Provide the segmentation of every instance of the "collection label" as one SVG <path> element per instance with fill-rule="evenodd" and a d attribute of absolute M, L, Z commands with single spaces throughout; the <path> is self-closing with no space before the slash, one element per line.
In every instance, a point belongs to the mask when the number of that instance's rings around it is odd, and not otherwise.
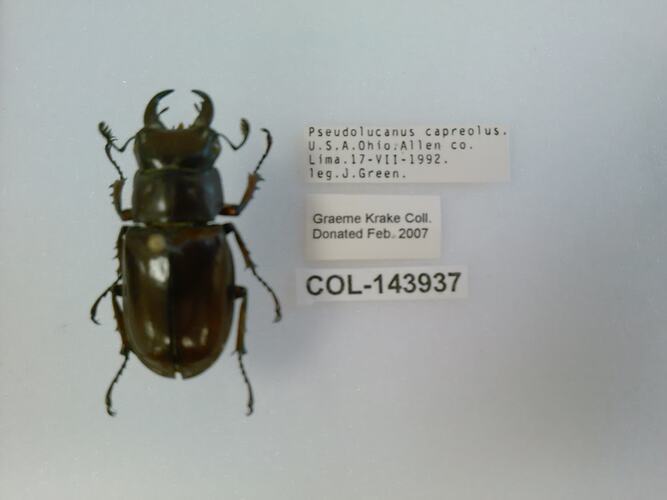
<path fill-rule="evenodd" d="M 379 127 L 360 126 L 330 127 L 310 126 L 306 128 L 306 151 L 305 174 L 307 181 L 319 183 L 435 183 L 458 182 L 497 182 L 509 180 L 509 132 L 502 126 L 477 124 L 461 126 Z"/>
<path fill-rule="evenodd" d="M 410 300 L 433 299 L 466 298 L 468 294 L 468 285 L 467 268 L 463 266 L 439 266 L 433 267 L 354 268 L 350 269 L 297 269 L 297 297 L 300 304 L 310 304 L 315 302 L 346 301 Z"/>
<path fill-rule="evenodd" d="M 311 194 L 306 197 L 306 257 L 311 260 L 434 259 L 440 257 L 441 227 L 441 215 L 440 198 L 436 196 Z"/>

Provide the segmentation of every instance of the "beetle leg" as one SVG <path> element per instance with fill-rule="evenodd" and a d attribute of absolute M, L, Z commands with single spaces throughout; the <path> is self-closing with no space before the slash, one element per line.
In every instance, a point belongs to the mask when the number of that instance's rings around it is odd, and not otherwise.
<path fill-rule="evenodd" d="M 101 301 L 108 293 L 113 291 L 115 287 L 120 286 L 118 284 L 120 280 L 120 275 L 115 281 L 100 294 L 93 304 L 90 311 L 90 317 L 93 322 L 98 325 L 101 324 L 97 320 L 96 316 L 97 314 L 97 309 Z"/>
<path fill-rule="evenodd" d="M 90 317 L 93 322 L 98 325 L 100 324 L 97 320 L 96 316 L 97 314 L 97 309 L 101 301 L 108 293 L 113 292 L 112 296 L 122 296 L 122 288 L 119 282 L 121 278 L 121 270 L 120 261 L 122 238 L 127 230 L 127 226 L 122 226 L 116 242 L 116 258 L 119 260 L 118 275 L 115 281 L 100 294 L 93 304 L 90 310 Z"/>
<path fill-rule="evenodd" d="M 132 214 L 131 209 L 122 209 L 122 190 L 125 182 L 125 178 L 123 176 L 121 179 L 117 180 L 110 186 L 112 189 L 112 198 L 114 207 L 121 220 L 127 221 L 132 219 Z"/>
<path fill-rule="evenodd" d="M 247 290 L 245 287 L 235 286 L 235 298 L 241 298 L 241 303 L 238 322 L 237 333 L 237 339 L 235 352 L 243 378 L 248 390 L 247 415 L 252 414 L 254 407 L 254 400 L 252 388 L 250 381 L 245 369 L 242 358 L 246 354 L 245 341 L 246 325 L 247 303 Z"/>
<path fill-rule="evenodd" d="M 248 175 L 248 183 L 244 194 L 239 204 L 225 204 L 221 211 L 221 215 L 232 216 L 238 216 L 243 210 L 252 198 L 259 182 L 263 180 L 258 171 L 270 151 L 272 144 L 272 137 L 270 133 L 267 129 L 261 129 L 267 135 L 267 145 L 265 151 L 259 161 L 253 172 Z"/>
<path fill-rule="evenodd" d="M 253 274 L 271 295 L 274 302 L 275 314 L 274 322 L 280 321 L 281 317 L 281 306 L 278 298 L 269 284 L 257 273 L 255 264 L 250 257 L 250 253 L 235 226 L 231 223 L 222 224 L 226 234 L 233 233 L 244 259 L 246 267 L 250 269 Z"/>
<path fill-rule="evenodd" d="M 263 180 L 259 173 L 254 172 L 248 175 L 248 181 L 246 189 L 241 201 L 239 204 L 224 204 L 224 205 L 220 213 L 226 216 L 239 216 L 253 196 L 255 191 L 258 189 L 257 185 L 259 181 Z"/>
<path fill-rule="evenodd" d="M 105 398 L 106 410 L 108 414 L 113 417 L 116 413 L 112 407 L 112 394 L 113 388 L 116 383 L 124 370 L 129 358 L 129 348 L 125 348 L 120 352 L 124 357 L 122 364 L 111 383 L 106 393 Z"/>
<path fill-rule="evenodd" d="M 110 384 L 105 396 L 106 411 L 111 416 L 115 416 L 115 413 L 112 408 L 112 392 L 114 387 L 124 370 L 129 358 L 130 349 L 127 342 L 123 312 L 118 301 L 118 296 L 122 295 L 122 289 L 119 285 L 113 288 L 111 297 L 114 315 L 117 325 L 117 329 L 121 337 L 122 345 L 120 353 L 124 358 L 121 366 Z"/>
<path fill-rule="evenodd" d="M 116 322 L 117 330 L 121 337 L 122 344 L 121 353 L 127 348 L 128 344 L 126 335 L 124 318 L 123 311 L 118 301 L 118 297 L 122 297 L 122 288 L 120 285 L 116 285 L 112 291 L 111 299 L 114 315 Z"/>

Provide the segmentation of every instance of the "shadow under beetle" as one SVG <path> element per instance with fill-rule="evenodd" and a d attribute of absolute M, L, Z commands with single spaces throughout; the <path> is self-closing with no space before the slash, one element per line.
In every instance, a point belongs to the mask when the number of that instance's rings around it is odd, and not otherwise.
<path fill-rule="evenodd" d="M 203 91 L 193 90 L 203 101 L 195 107 L 199 115 L 190 126 L 167 129 L 160 120 L 159 102 L 173 90 L 165 90 L 155 95 L 146 106 L 143 128 L 119 148 L 109 127 L 102 121 L 98 129 L 106 140 L 105 153 L 121 177 L 111 185 L 113 204 L 122 221 L 135 222 L 121 227 L 116 246 L 119 264 L 116 279 L 95 301 L 90 311 L 92 320 L 97 324 L 96 310 L 103 297 L 110 294 L 113 311 L 122 344 L 120 352 L 124 359 L 109 387 L 105 399 L 107 412 L 113 417 L 111 394 L 132 352 L 152 371 L 162 376 L 175 377 L 178 372 L 184 379 L 196 376 L 212 365 L 221 354 L 231 329 L 235 299 L 241 299 L 235 349 L 242 375 L 248 390 L 248 415 L 252 414 L 254 402 L 252 388 L 244 367 L 247 302 L 247 288 L 236 285 L 233 259 L 225 236 L 231 233 L 239 246 L 246 265 L 272 296 L 275 307 L 275 321 L 280 320 L 281 312 L 279 301 L 273 290 L 258 274 L 245 243 L 232 223 L 212 224 L 217 215 L 239 216 L 248 203 L 262 178 L 257 172 L 271 149 L 272 138 L 268 130 L 262 129 L 266 136 L 266 149 L 248 180 L 244 195 L 238 204 L 224 204 L 221 179 L 214 163 L 220 152 L 222 138 L 234 151 L 244 146 L 249 134 L 249 126 L 245 118 L 241 120 L 242 141 L 237 145 L 210 127 L 213 116 L 213 103 Z M 121 199 L 125 178 L 111 154 L 112 150 L 123 153 L 132 140 L 138 168 L 134 176 L 131 209 L 123 209 Z"/>

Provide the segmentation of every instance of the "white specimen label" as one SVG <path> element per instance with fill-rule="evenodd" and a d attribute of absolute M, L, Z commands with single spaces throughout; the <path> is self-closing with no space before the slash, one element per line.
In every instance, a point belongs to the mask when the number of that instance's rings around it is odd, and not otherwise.
<path fill-rule="evenodd" d="M 307 181 L 321 183 L 431 183 L 464 182 L 496 182 L 509 180 L 509 132 L 501 125 L 472 125 L 399 127 L 354 126 L 336 127 L 307 126 L 306 131 L 306 148 L 305 173 Z"/>
<path fill-rule="evenodd" d="M 321 269 L 297 269 L 297 297 L 300 304 L 329 301 L 364 301 L 466 298 L 468 294 L 467 266 L 430 266 L 425 267 L 358 268 L 342 269 L 331 268 Z"/>
<path fill-rule="evenodd" d="M 306 257 L 311 260 L 434 259 L 440 257 L 441 227 L 440 197 L 436 196 L 310 194 L 306 200 Z"/>

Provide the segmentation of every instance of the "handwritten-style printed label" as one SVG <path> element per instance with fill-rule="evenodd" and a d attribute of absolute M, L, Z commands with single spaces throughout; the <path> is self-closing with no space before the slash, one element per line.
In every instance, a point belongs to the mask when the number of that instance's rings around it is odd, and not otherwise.
<path fill-rule="evenodd" d="M 501 125 L 469 125 L 402 127 L 378 127 L 360 126 L 330 127 L 310 126 L 306 128 L 306 147 L 305 174 L 307 181 L 318 183 L 446 183 L 469 182 L 497 182 L 509 180 L 509 132 Z"/>
<path fill-rule="evenodd" d="M 468 285 L 467 266 L 444 266 L 412 267 L 328 269 L 297 269 L 297 297 L 300 304 L 310 304 L 316 302 L 351 301 L 409 300 L 466 298 L 468 294 Z"/>
<path fill-rule="evenodd" d="M 310 194 L 306 200 L 306 257 L 311 260 L 333 260 L 410 259 L 434 259 L 440 257 L 441 225 L 440 197 L 436 196 Z"/>

